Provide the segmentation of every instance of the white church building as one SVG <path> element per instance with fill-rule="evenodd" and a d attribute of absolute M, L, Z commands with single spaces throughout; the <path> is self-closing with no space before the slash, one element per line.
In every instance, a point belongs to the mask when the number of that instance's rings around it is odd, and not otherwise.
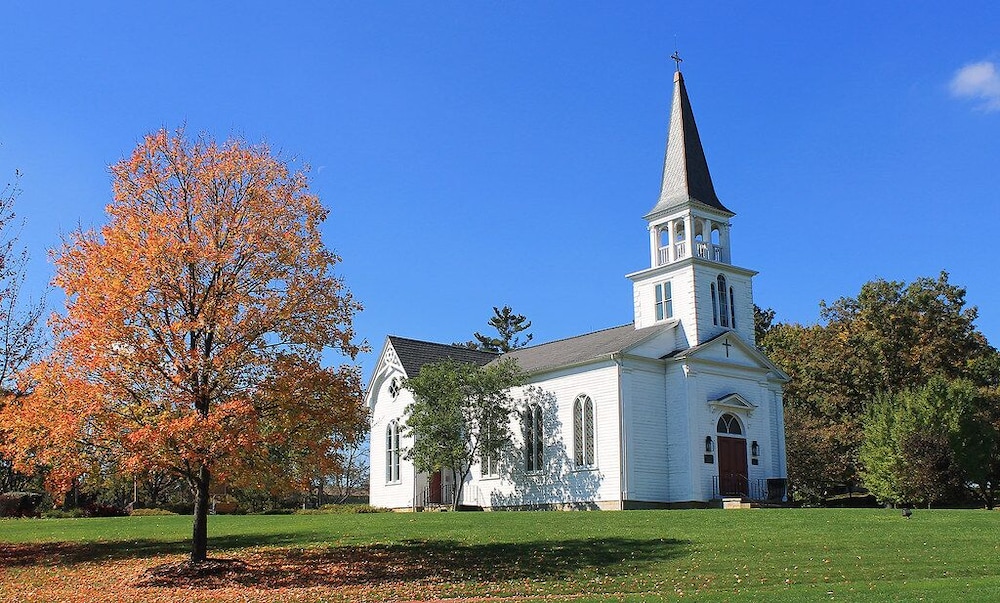
<path fill-rule="evenodd" d="M 668 139 L 659 199 L 644 217 L 648 223 L 649 267 L 627 275 L 634 285 L 634 323 L 508 352 L 528 375 L 528 386 L 513 392 L 520 406 L 519 416 L 513 417 L 514 447 L 496 463 L 474 467 L 462 489 L 462 505 L 478 508 L 570 508 L 617 509 L 704 505 L 727 498 L 782 501 L 786 490 L 786 464 L 782 388 L 789 378 L 755 347 L 752 278 L 757 272 L 733 264 L 729 221 L 734 215 L 715 193 L 680 70 L 675 75 Z M 417 374 L 423 364 L 450 358 L 482 365 L 497 359 L 495 354 L 388 335 L 365 397 L 371 413 L 370 502 L 379 507 L 415 510 L 451 499 L 451 472 L 418 473 L 404 454 L 413 441 L 405 428 L 407 406 L 414 400 L 401 381 Z"/>

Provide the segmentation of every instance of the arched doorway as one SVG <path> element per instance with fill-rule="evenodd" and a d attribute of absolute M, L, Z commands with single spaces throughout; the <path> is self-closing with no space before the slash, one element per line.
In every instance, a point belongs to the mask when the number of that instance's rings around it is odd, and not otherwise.
<path fill-rule="evenodd" d="M 719 418 L 717 425 L 719 484 L 719 494 L 723 496 L 747 496 L 749 492 L 747 456 L 747 447 L 743 428 L 738 418 L 734 414 L 726 413 Z"/>

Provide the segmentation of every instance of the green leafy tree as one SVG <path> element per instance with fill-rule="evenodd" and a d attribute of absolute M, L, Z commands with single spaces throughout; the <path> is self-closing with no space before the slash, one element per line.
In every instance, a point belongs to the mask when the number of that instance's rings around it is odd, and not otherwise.
<path fill-rule="evenodd" d="M 865 486 L 883 502 L 931 504 L 960 497 L 965 474 L 959 456 L 967 453 L 961 449 L 973 433 L 962 433 L 971 427 L 978 436 L 980 424 L 966 420 L 977 407 L 978 390 L 966 380 L 950 380 L 935 376 L 926 385 L 894 394 L 880 396 L 871 406 L 864 423 L 864 439 L 859 452 Z"/>
<path fill-rule="evenodd" d="M 864 422 L 864 438 L 859 451 L 860 459 L 864 466 L 863 477 L 866 488 L 880 501 L 893 504 L 903 502 L 905 494 L 900 486 L 899 478 L 903 471 L 898 422 L 900 414 L 896 397 L 889 395 L 883 395 L 871 405 Z"/>
<path fill-rule="evenodd" d="M 864 284 L 857 297 L 844 297 L 830 304 L 821 303 L 821 324 L 809 326 L 777 323 L 767 329 L 759 346 L 793 378 L 785 390 L 789 476 L 798 492 L 822 493 L 832 484 L 859 485 L 858 451 L 865 436 L 862 427 L 868 408 L 880 394 L 892 395 L 927 384 L 935 375 L 947 379 L 968 378 L 981 387 L 1000 381 L 1000 360 L 974 324 L 978 310 L 965 305 L 965 289 L 950 283 L 944 271 L 936 278 L 919 278 L 910 283 L 878 279 Z"/>
<path fill-rule="evenodd" d="M 531 321 L 528 321 L 524 315 L 515 314 L 509 306 L 505 305 L 501 308 L 493 307 L 494 315 L 487 323 L 498 331 L 498 337 L 493 337 L 476 332 L 474 336 L 478 344 L 478 348 L 485 351 L 504 353 L 526 346 L 533 338 L 532 334 L 526 333 L 523 341 L 519 335 L 531 327 Z"/>
<path fill-rule="evenodd" d="M 514 360 L 501 360 L 482 367 L 450 360 L 423 365 L 418 375 L 405 381 L 404 386 L 413 392 L 415 401 L 407 408 L 407 428 L 414 438 L 414 444 L 406 454 L 417 470 L 423 472 L 450 471 L 456 486 L 451 503 L 454 509 L 458 506 L 464 484 L 474 464 L 496 460 L 511 441 L 511 416 L 514 411 L 514 400 L 511 395 L 511 389 L 524 383 L 524 376 Z"/>
<path fill-rule="evenodd" d="M 755 343 L 758 347 L 762 346 L 765 339 L 772 326 L 776 314 L 774 310 L 770 308 L 764 309 L 754 304 L 753 309 L 754 313 Z"/>

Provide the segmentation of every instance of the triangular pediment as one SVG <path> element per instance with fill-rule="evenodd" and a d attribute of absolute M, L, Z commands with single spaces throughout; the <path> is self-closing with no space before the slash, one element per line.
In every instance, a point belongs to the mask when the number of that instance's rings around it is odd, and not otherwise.
<path fill-rule="evenodd" d="M 674 359 L 700 361 L 734 366 L 765 371 L 769 378 L 782 382 L 790 382 L 790 377 L 772 362 L 756 347 L 747 343 L 736 331 L 726 331 L 703 343 L 672 355 Z"/>
<path fill-rule="evenodd" d="M 725 395 L 717 399 L 708 401 L 710 406 L 717 409 L 724 409 L 742 412 L 749 415 L 757 407 L 751 403 L 739 394 L 734 392 Z"/>
<path fill-rule="evenodd" d="M 387 337 L 384 344 L 375 370 L 373 373 L 366 392 L 365 399 L 366 404 L 370 409 L 374 401 L 374 395 L 385 382 L 395 376 L 402 378 L 406 378 L 407 374 L 392 344 L 391 338 Z"/>

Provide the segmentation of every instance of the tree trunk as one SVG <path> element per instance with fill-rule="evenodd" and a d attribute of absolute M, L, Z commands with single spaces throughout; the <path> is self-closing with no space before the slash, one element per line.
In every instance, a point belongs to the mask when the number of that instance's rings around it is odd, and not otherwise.
<path fill-rule="evenodd" d="M 209 507 L 209 496 L 210 474 L 208 467 L 203 464 L 193 485 L 194 495 L 195 495 L 191 563 L 199 563 L 207 560 L 207 518 Z"/>
<path fill-rule="evenodd" d="M 454 469 L 452 470 L 453 484 L 453 489 L 452 493 L 453 497 L 452 504 L 452 511 L 459 511 L 459 502 L 461 499 L 462 490 L 464 486 L 465 476 L 464 474 L 459 481 L 459 473 Z"/>

